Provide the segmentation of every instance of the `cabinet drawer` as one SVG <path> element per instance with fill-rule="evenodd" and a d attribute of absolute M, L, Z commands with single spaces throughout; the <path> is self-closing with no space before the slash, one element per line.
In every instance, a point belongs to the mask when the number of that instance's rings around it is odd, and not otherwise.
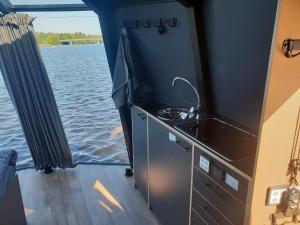
<path fill-rule="evenodd" d="M 192 208 L 198 213 L 200 217 L 210 225 L 242 225 L 240 224 L 234 224 L 232 223 L 226 218 L 217 211 L 199 192 L 194 189 L 193 192 Z"/>
<path fill-rule="evenodd" d="M 245 205 L 238 200 L 217 184 L 211 179 L 202 173 L 199 169 L 195 168 L 194 171 L 194 182 L 193 180 L 194 187 L 200 193 L 227 218 L 234 224 L 238 225 L 243 224 L 244 221 Z"/>
<path fill-rule="evenodd" d="M 191 220 L 191 225 L 215 225 L 215 223 L 211 224 L 210 224 L 198 215 L 198 213 L 196 213 L 194 209 L 192 209 Z"/>
<path fill-rule="evenodd" d="M 247 200 L 248 182 L 245 178 L 241 176 L 228 167 L 223 164 L 217 160 L 209 156 L 200 149 L 199 148 L 195 148 L 195 156 L 194 165 L 198 168 L 205 173 L 217 183 L 233 195 L 237 197 L 241 202 L 246 203 Z M 205 169 L 206 171 L 200 169 L 200 158 L 202 158 L 205 157 L 209 162 Z M 232 186 L 228 185 L 231 184 Z"/>

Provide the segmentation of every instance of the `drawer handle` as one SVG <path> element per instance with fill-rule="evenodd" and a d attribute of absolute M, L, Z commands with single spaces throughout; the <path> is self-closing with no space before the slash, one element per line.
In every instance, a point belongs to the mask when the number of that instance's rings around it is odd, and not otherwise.
<path fill-rule="evenodd" d="M 203 206 L 202 208 L 206 211 L 208 211 L 209 210 L 209 206 Z"/>
<path fill-rule="evenodd" d="M 136 114 L 143 120 L 145 120 L 147 116 L 144 114 L 140 113 Z"/>
<path fill-rule="evenodd" d="M 202 209 L 206 211 L 207 214 L 211 217 L 212 217 L 213 220 L 219 224 L 221 221 L 222 223 L 222 218 L 215 218 L 215 216 L 214 216 L 209 212 L 210 208 L 209 206 L 202 206 Z"/>
<path fill-rule="evenodd" d="M 192 150 L 191 147 L 187 147 L 182 145 L 181 142 L 182 141 L 175 141 L 177 142 L 173 142 L 180 147 L 180 148 L 186 152 Z"/>
<path fill-rule="evenodd" d="M 223 201 L 224 200 L 224 196 L 223 195 L 218 193 L 212 188 L 211 189 L 212 184 L 210 183 L 206 183 L 206 184 L 202 182 L 203 185 L 213 194 L 217 197 L 220 198 L 218 199 Z"/>

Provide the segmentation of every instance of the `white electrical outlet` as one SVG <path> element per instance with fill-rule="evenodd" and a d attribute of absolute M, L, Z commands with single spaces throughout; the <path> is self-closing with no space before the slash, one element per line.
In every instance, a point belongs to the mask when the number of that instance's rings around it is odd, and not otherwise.
<path fill-rule="evenodd" d="M 277 186 L 273 187 L 269 187 L 267 197 L 266 204 L 271 206 L 272 205 L 277 205 L 281 204 L 282 200 L 282 197 L 284 193 L 287 189 L 287 186 Z"/>
<path fill-rule="evenodd" d="M 210 169 L 210 161 L 206 158 L 202 156 L 200 156 L 199 167 L 207 173 L 209 173 Z"/>
<path fill-rule="evenodd" d="M 240 190 L 239 189 L 239 181 L 235 178 L 229 174 L 227 172 L 225 175 L 225 183 L 229 186 L 236 191 Z"/>
<path fill-rule="evenodd" d="M 172 134 L 174 133 L 169 132 L 169 140 L 172 142 L 176 142 L 177 141 L 176 138 L 177 140 L 176 135 Z"/>

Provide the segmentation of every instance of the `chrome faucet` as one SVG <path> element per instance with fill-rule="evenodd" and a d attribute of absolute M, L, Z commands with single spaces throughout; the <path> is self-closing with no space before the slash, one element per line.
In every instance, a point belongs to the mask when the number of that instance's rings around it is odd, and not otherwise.
<path fill-rule="evenodd" d="M 175 77 L 172 82 L 172 86 L 175 86 L 175 82 L 178 80 L 181 80 L 185 82 L 190 86 L 192 87 L 197 97 L 198 104 L 197 105 L 196 109 L 193 107 L 191 107 L 190 112 L 190 114 L 194 115 L 196 112 L 196 119 L 199 120 L 200 116 L 199 112 L 200 110 L 200 97 L 196 88 L 191 82 L 184 78 L 180 77 Z"/>

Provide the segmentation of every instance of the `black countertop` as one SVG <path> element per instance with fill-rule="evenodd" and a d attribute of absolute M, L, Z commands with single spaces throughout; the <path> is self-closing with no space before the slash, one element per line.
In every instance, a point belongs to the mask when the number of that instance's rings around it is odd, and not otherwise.
<path fill-rule="evenodd" d="M 251 177 L 253 176 L 254 162 L 254 158 L 256 151 L 257 141 L 257 137 L 254 135 L 231 124 L 218 119 L 209 117 L 210 118 L 205 118 L 198 121 L 192 121 L 177 125 L 174 126 L 180 131 L 192 139 L 196 142 L 210 150 L 217 155 L 232 165 L 244 172 Z"/>
<path fill-rule="evenodd" d="M 233 162 L 245 159 L 254 156 L 255 154 L 257 139 L 254 135 L 230 124 L 216 118 L 205 118 L 198 121 L 192 121 L 184 123 L 179 125 L 175 125 L 175 127 L 196 141 L 200 142 L 208 147 L 227 161 Z"/>
<path fill-rule="evenodd" d="M 138 106 L 161 121 L 175 129 L 193 141 L 202 146 L 227 162 L 231 165 L 248 175 L 248 176 L 253 177 L 255 156 L 257 144 L 257 137 L 253 134 L 242 129 L 228 122 L 226 122 L 215 117 L 208 116 L 204 116 L 198 123 L 194 120 L 184 121 L 168 121 L 159 119 L 156 115 L 157 115 L 158 110 L 169 106 L 165 105 L 156 105 L 154 106 L 148 106 L 144 107 Z"/>

